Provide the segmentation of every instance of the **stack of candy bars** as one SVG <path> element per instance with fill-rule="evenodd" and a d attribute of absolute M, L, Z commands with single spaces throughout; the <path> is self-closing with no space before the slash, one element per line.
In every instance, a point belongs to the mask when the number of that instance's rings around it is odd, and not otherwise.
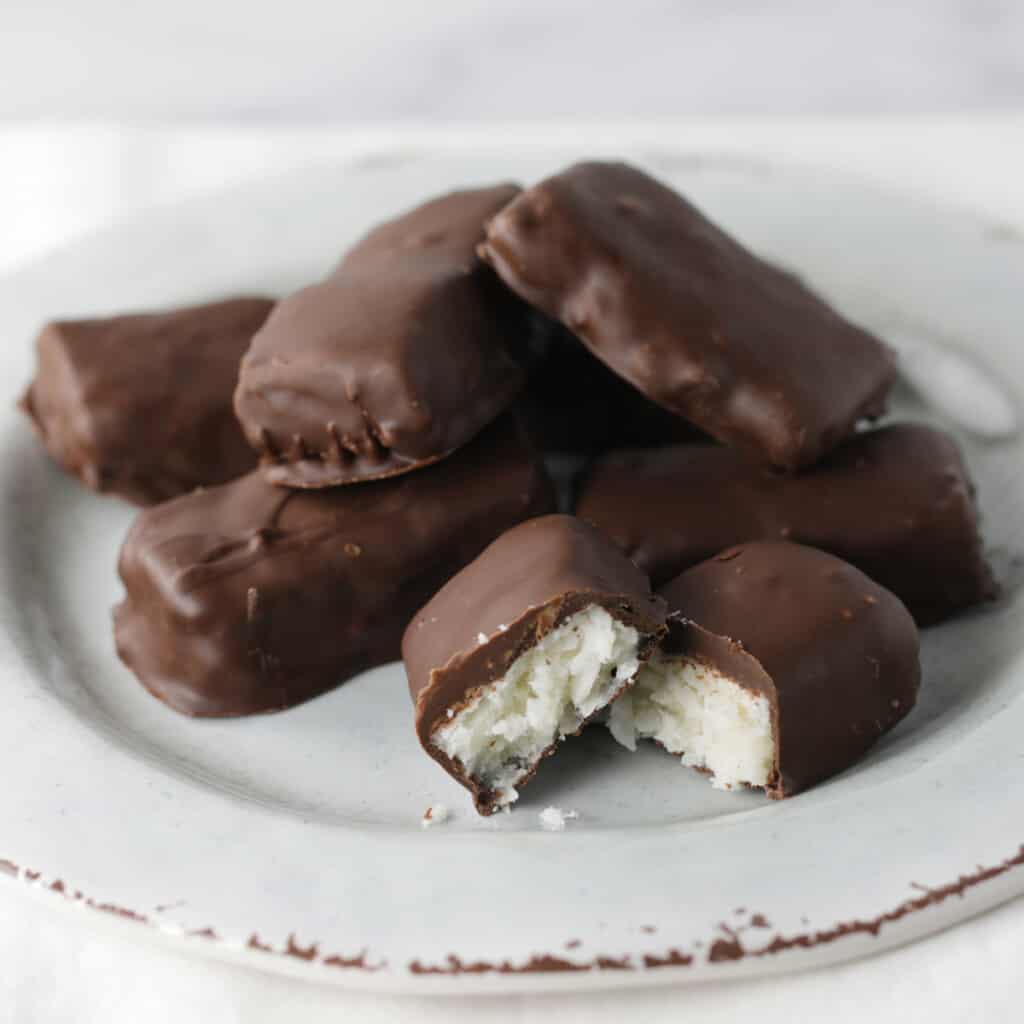
<path fill-rule="evenodd" d="M 972 486 L 956 444 L 939 430 L 906 422 L 865 429 L 884 412 L 897 365 L 886 345 L 840 316 L 795 277 L 754 256 L 666 186 L 628 164 L 581 163 L 525 190 L 509 183 L 443 195 L 371 230 L 323 280 L 283 299 L 239 298 L 179 310 L 46 325 L 38 339 L 38 371 L 21 404 L 53 459 L 88 486 L 145 505 L 124 542 L 118 568 L 127 594 L 113 614 L 117 653 L 152 694 L 186 715 L 229 716 L 283 710 L 333 688 L 365 669 L 403 657 L 415 706 L 416 731 L 427 754 L 469 790 L 480 814 L 510 808 L 545 756 L 593 720 L 631 750 L 650 739 L 724 788 L 751 787 L 788 797 L 848 767 L 914 707 L 920 682 L 918 626 L 936 624 L 996 594 L 982 547 Z M 559 514 L 543 455 L 559 452 L 583 456 L 570 514 Z"/>

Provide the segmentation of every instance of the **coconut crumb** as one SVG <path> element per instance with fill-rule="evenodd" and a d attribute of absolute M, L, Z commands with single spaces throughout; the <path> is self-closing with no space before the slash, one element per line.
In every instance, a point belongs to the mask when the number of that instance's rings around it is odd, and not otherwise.
<path fill-rule="evenodd" d="M 553 806 L 549 806 L 539 813 L 539 819 L 542 829 L 549 831 L 561 831 L 565 829 L 567 821 L 579 818 L 579 813 L 573 810 L 564 811 L 560 808 Z"/>
<path fill-rule="evenodd" d="M 483 645 L 487 643 L 488 639 L 487 635 L 480 631 L 477 636 L 477 641 L 478 645 Z"/>
<path fill-rule="evenodd" d="M 421 820 L 421 827 L 426 828 L 445 823 L 450 818 L 450 812 L 446 805 L 438 803 L 428 807 L 424 813 Z"/>

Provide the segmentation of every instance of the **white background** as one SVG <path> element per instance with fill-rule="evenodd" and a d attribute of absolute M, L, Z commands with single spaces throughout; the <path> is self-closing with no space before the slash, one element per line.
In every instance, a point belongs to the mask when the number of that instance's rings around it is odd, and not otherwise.
<path fill-rule="evenodd" d="M 630 3 L 522 0 L 518 3 L 309 0 L 270 4 L 189 0 L 158 4 L 94 0 L 0 0 L 0 273 L 95 225 L 206 189 L 421 132 L 440 138 L 454 122 L 530 121 L 536 137 L 568 130 L 548 123 L 552 117 L 631 121 L 666 118 L 665 131 L 718 149 L 737 148 L 829 166 L 975 208 L 998 220 L 1024 227 L 1024 118 L 1010 115 L 1024 111 L 1024 4 L 1010 0 L 875 2 L 636 0 Z M 0 1021 L 272 1021 L 463 1019 L 449 1001 L 401 1002 L 350 996 L 175 954 L 130 931 L 108 931 L 86 917 L 57 913 L 5 883 L 0 889 Z M 1020 1007 L 1024 908 L 1015 906 L 905 951 L 858 965 L 782 980 L 719 988 L 574 1000 L 505 1000 L 464 1005 L 465 1019 L 666 1020 L 804 1019 L 1009 1020 Z"/>
<path fill-rule="evenodd" d="M 733 113 L 894 113 L 1012 109 L 1024 99 L 1024 6 L 1017 0 L 551 0 L 292 0 L 270 3 L 260 0 L 4 0 L 0 7 L 0 117 L 301 119 L 372 122 L 384 119 L 540 118 L 553 116 L 640 117 Z"/>

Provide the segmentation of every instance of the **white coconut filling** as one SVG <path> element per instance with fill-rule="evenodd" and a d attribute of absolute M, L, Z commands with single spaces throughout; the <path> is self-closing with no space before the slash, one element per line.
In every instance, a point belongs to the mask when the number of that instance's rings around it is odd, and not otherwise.
<path fill-rule="evenodd" d="M 768 698 L 741 687 L 735 680 L 698 660 L 667 656 L 656 653 L 639 671 L 635 685 L 611 707 L 607 725 L 617 741 L 634 751 L 639 739 L 654 739 L 671 753 L 681 756 L 682 764 L 709 771 L 714 787 L 728 789 L 743 785 L 765 787 L 771 778 L 774 759 L 774 739 Z"/>
<path fill-rule="evenodd" d="M 432 735 L 432 743 L 484 787 L 497 793 L 496 806 L 506 806 L 518 798 L 516 787 L 550 745 L 576 732 L 585 720 L 608 703 L 638 670 L 639 631 L 616 620 L 603 608 L 594 604 L 570 617 L 515 660 L 501 678 L 483 688 L 476 699 Z"/>

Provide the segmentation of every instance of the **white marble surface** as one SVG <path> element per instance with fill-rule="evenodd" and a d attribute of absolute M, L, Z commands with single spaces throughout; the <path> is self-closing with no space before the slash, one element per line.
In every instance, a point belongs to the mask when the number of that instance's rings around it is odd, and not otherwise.
<path fill-rule="evenodd" d="M 0 13 L 0 117 L 308 118 L 349 121 L 526 118 L 557 116 L 642 117 L 729 113 L 877 113 L 1013 109 L 1024 105 L 1024 5 L 1017 0 L 721 0 L 519 0 L 512 4 L 483 0 L 290 0 L 286 4 L 244 0 L 136 0 L 4 0 Z"/>
<path fill-rule="evenodd" d="M 742 984 L 585 996 L 462 1001 L 391 999 L 339 992 L 204 960 L 160 946 L 127 926 L 118 929 L 40 904 L 30 893 L 3 886 L 0 899 L 0 1022 L 238 1022 L 367 1020 L 538 1021 L 700 1021 L 706 1024 L 755 1018 L 763 1024 L 818 1019 L 827 1006 L 829 1021 L 996 1021 L 1016 1019 L 1022 994 L 1019 960 L 1024 938 L 1024 908 L 1020 901 L 948 933 L 885 956 L 829 970 Z M 369 128 L 357 131 L 292 128 L 129 128 L 110 126 L 38 126 L 0 129 L 0 265 L 13 266 L 112 216 L 130 216 L 141 207 L 309 161 L 362 153 L 379 145 L 442 144 L 457 133 L 449 129 Z M 855 173 L 895 187 L 976 209 L 1006 230 L 1024 229 L 1024 117 L 858 120 L 678 121 L 663 130 L 708 150 L 738 150 Z M 603 128 L 566 125 L 507 130 L 526 145 L 569 132 L 589 131 L 599 149 Z"/>
<path fill-rule="evenodd" d="M 338 159 L 383 147 L 436 146 L 458 141 L 468 129 L 449 122 L 426 125 L 410 122 L 347 128 L 312 125 L 237 124 L 161 126 L 43 121 L 26 124 L 0 121 L 0 272 L 44 253 L 50 248 L 113 217 L 127 217 L 149 204 L 165 202 L 256 176 L 274 174 L 310 161 Z M 993 218 L 1024 218 L 1024 191 L 1019 187 L 1024 166 L 1024 106 L 1019 114 L 968 114 L 904 118 L 806 116 L 763 118 L 685 118 L 655 121 L 655 133 L 717 152 L 754 151 L 772 159 L 818 165 L 905 188 L 940 201 L 972 206 Z M 502 135 L 526 145 L 556 142 L 567 132 L 592 139 L 595 154 L 604 151 L 607 140 L 650 139 L 652 121 L 631 119 L 618 121 L 530 122 L 497 128 Z"/>

